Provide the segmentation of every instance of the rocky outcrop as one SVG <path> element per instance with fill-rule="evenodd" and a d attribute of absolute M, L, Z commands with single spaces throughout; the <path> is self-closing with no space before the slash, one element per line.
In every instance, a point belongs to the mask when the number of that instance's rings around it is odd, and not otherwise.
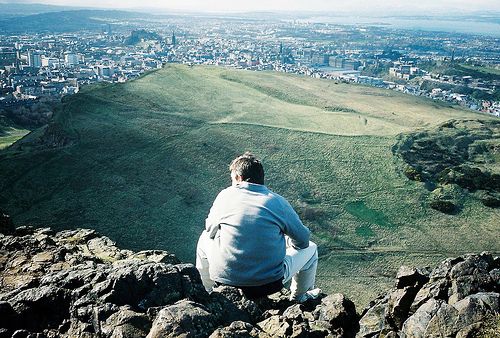
<path fill-rule="evenodd" d="M 393 153 L 406 163 L 403 172 L 410 180 L 424 182 L 426 188 L 431 192 L 427 195 L 430 208 L 449 214 L 459 213 L 463 207 L 463 198 L 468 195 L 480 201 L 484 205 L 491 208 L 500 208 L 500 174 L 492 169 L 498 158 L 500 131 L 500 121 L 470 119 L 472 120 L 450 120 L 433 129 L 401 135 L 399 141 L 393 148 Z"/>
<path fill-rule="evenodd" d="M 198 272 L 192 264 L 182 264 L 171 254 L 160 250 L 135 252 L 118 248 L 109 238 L 101 236 L 92 230 L 69 230 L 55 233 L 50 229 L 14 228 L 7 217 L 0 237 L 0 337 L 210 337 L 270 337 L 283 336 L 306 337 L 355 337 L 358 320 L 354 304 L 341 294 L 332 295 L 303 304 L 295 304 L 289 301 L 285 290 L 265 299 L 254 301 L 245 298 L 239 289 L 228 287 L 219 287 L 209 294 L 204 289 Z"/>
<path fill-rule="evenodd" d="M 191 264 L 182 264 L 170 253 L 158 250 L 135 252 L 118 248 L 109 238 L 100 236 L 93 230 L 69 230 L 56 233 L 49 229 L 13 228 L 9 218 L 0 235 L 0 337 L 200 337 L 223 338 L 252 337 L 471 337 L 479 331 L 484 332 L 484 324 L 499 314 L 500 259 L 489 254 L 471 255 L 445 260 L 433 270 L 403 267 L 398 271 L 394 288 L 374 301 L 358 317 L 354 304 L 342 294 L 323 295 L 318 299 L 301 304 L 290 302 L 286 290 L 260 300 L 248 300 L 238 288 L 219 287 L 209 294 L 204 290 L 197 269 Z"/>
<path fill-rule="evenodd" d="M 491 254 L 483 253 L 479 255 L 471 255 L 445 260 L 433 270 L 402 267 L 397 274 L 395 287 L 389 292 L 371 303 L 363 312 L 360 322 L 360 329 L 356 337 L 380 337 L 385 336 L 414 338 L 423 337 L 472 337 L 477 333 L 482 331 L 485 324 L 500 313 L 500 258 L 494 258 Z"/>

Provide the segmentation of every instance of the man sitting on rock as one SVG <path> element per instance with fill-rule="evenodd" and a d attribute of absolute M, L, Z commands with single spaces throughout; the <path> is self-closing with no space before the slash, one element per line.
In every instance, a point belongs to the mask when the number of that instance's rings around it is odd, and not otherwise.
<path fill-rule="evenodd" d="M 232 185 L 221 191 L 215 200 L 206 220 L 206 228 L 198 240 L 196 266 L 200 273 L 204 285 L 208 292 L 216 285 L 228 285 L 240 288 L 248 298 L 258 298 L 281 290 L 284 284 L 291 280 L 291 300 L 302 302 L 319 295 L 320 290 L 314 288 L 318 256 L 316 244 L 309 241 L 310 231 L 305 227 L 292 207 L 283 197 L 269 190 L 264 184 L 264 170 L 260 161 L 252 154 L 247 152 L 233 160 L 230 166 Z"/>

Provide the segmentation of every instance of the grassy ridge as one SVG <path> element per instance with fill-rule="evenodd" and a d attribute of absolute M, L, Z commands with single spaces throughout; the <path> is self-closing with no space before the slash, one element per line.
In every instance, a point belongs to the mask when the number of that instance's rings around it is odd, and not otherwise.
<path fill-rule="evenodd" d="M 344 292 L 362 305 L 378 291 L 386 288 L 400 264 L 433 264 L 447 255 L 471 251 L 500 251 L 498 243 L 498 212 L 485 207 L 473 198 L 467 199 L 460 217 L 443 214 L 428 208 L 424 198 L 427 193 L 421 183 L 410 181 L 402 174 L 403 161 L 393 156 L 391 149 L 396 142 L 398 133 L 434 126 L 449 119 L 485 117 L 423 99 L 368 87 L 352 86 L 275 73 L 258 73 L 203 67 L 170 66 L 126 84 L 96 86 L 71 97 L 56 115 L 55 121 L 61 134 L 71 139 L 71 143 L 61 148 L 41 147 L 38 141 L 45 131 L 39 131 L 0 154 L 0 207 L 6 209 L 18 223 L 50 224 L 57 228 L 91 227 L 109 236 L 121 245 L 135 249 L 158 248 L 174 251 L 182 260 L 193 261 L 196 242 L 211 204 L 217 193 L 229 184 L 228 163 L 241 152 L 250 149 L 264 159 L 269 187 L 289 199 L 313 232 L 322 256 L 319 268 L 318 284 L 326 290 Z"/>
<path fill-rule="evenodd" d="M 17 126 L 8 119 L 0 115 L 0 150 L 5 148 L 9 146 L 29 133 L 29 130 L 24 129 Z"/>
<path fill-rule="evenodd" d="M 29 130 L 13 128 L 9 128 L 4 130 L 3 130 L 0 135 L 0 149 L 3 149 L 9 146 L 29 133 Z"/>

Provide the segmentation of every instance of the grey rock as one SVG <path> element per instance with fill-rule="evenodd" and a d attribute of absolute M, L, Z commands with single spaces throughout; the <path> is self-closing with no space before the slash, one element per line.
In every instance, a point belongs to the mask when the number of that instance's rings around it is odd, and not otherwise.
<path fill-rule="evenodd" d="M 396 331 L 400 330 L 403 324 L 408 317 L 411 306 L 419 289 L 417 286 L 408 286 L 401 289 L 397 289 L 393 291 L 390 295 L 387 306 L 386 313 L 386 321 L 390 324 L 391 328 L 396 330 Z"/>
<path fill-rule="evenodd" d="M 493 291 L 500 292 L 500 268 L 493 268 L 489 273 L 494 289 Z"/>
<path fill-rule="evenodd" d="M 143 250 L 145 251 L 140 251 L 136 253 L 132 253 L 127 259 L 132 259 L 145 260 L 157 263 L 174 264 L 179 264 L 181 263 L 175 255 L 163 250 Z"/>
<path fill-rule="evenodd" d="M 193 264 L 178 264 L 174 266 L 177 270 L 181 277 L 181 285 L 182 293 L 183 297 L 191 299 L 198 302 L 205 303 L 208 299 L 208 294 L 203 286 L 199 272 Z"/>
<path fill-rule="evenodd" d="M 364 313 L 359 322 L 360 329 L 355 337 L 372 337 L 378 335 L 384 329 L 386 309 L 389 297 L 387 294 L 385 297 L 380 299 L 371 307 Z"/>
<path fill-rule="evenodd" d="M 166 307 L 160 311 L 153 323 L 150 331 L 147 336 L 149 338 L 172 337 L 177 337 L 181 336 L 190 337 L 207 337 L 215 330 L 214 321 L 214 316 L 210 313 L 202 305 L 186 300 L 181 300 L 175 304 Z"/>
<path fill-rule="evenodd" d="M 497 269 L 500 268 L 500 256 L 495 256 L 493 260 L 492 267 L 493 269 Z"/>
<path fill-rule="evenodd" d="M 439 309 L 444 302 L 443 300 L 438 300 L 431 298 L 429 300 L 417 309 L 417 311 L 404 322 L 401 332 L 403 333 L 405 338 L 425 338 L 426 329 L 430 321 Z"/>
<path fill-rule="evenodd" d="M 492 280 L 488 272 L 478 271 L 480 270 L 476 270 L 470 275 L 466 275 L 457 277 L 456 279 L 452 280 L 451 294 L 448 301 L 451 305 L 463 299 L 467 296 L 479 292 L 488 291 L 493 289 Z"/>
<path fill-rule="evenodd" d="M 405 266 L 401 266 L 398 271 L 396 277 L 396 283 L 395 287 L 400 289 L 411 286 L 413 287 L 422 285 L 426 283 L 429 279 L 427 274 L 421 270 L 414 268 Z"/>
<path fill-rule="evenodd" d="M 313 313 L 314 317 L 321 322 L 327 323 L 327 329 L 331 331 L 341 332 L 344 337 L 354 337 L 359 328 L 358 319 L 354 303 L 343 295 L 338 293 L 327 296 L 322 299 L 320 304 Z"/>
<path fill-rule="evenodd" d="M 467 326 L 459 331 L 456 336 L 456 338 L 472 338 L 479 337 L 480 331 L 482 328 L 484 324 L 483 322 L 479 322 L 471 325 Z"/>
<path fill-rule="evenodd" d="M 140 313 L 133 311 L 127 305 L 107 318 L 102 327 L 102 333 L 106 336 L 117 338 L 124 338 L 143 337 L 147 335 L 151 328 L 151 322 L 146 314 Z"/>
<path fill-rule="evenodd" d="M 108 303 L 102 304 L 92 303 L 84 306 L 74 306 L 71 311 L 72 316 L 71 317 L 70 327 L 68 336 L 76 336 L 92 334 L 100 335 L 102 327 L 101 323 L 105 322 L 110 316 L 119 310 L 119 307 L 114 304 Z"/>
<path fill-rule="evenodd" d="M 87 243 L 91 239 L 99 237 L 96 231 L 91 229 L 77 229 L 75 230 L 66 230 L 58 232 L 55 237 L 60 243 L 65 244 L 76 245 L 83 244 Z"/>
<path fill-rule="evenodd" d="M 479 293 L 471 295 L 453 305 L 457 309 L 459 317 L 457 324 L 460 325 L 460 329 L 466 326 L 483 320 L 488 315 L 498 313 L 500 312 L 500 294 L 491 292 L 489 293 Z"/>
<path fill-rule="evenodd" d="M 233 321 L 241 321 L 255 323 L 262 319 L 263 312 L 255 302 L 246 298 L 240 289 L 228 286 L 221 286 L 214 289 L 210 296 L 210 303 L 209 305 L 211 312 L 217 315 L 223 323 L 228 324 Z"/>
<path fill-rule="evenodd" d="M 8 301 L 16 313 L 16 324 L 19 328 L 22 327 L 29 330 L 41 330 L 45 328 L 56 328 L 61 324 L 64 319 L 69 317 L 69 311 L 71 300 L 71 294 L 67 290 L 51 286 L 43 286 L 26 290 L 17 294 Z"/>
<path fill-rule="evenodd" d="M 426 337 L 454 337 L 459 332 L 470 326 L 481 322 L 486 318 L 499 310 L 499 294 L 495 293 L 479 293 L 467 297 L 453 305 L 454 306 L 443 303 L 435 315 L 429 322 L 425 334 Z"/>
<path fill-rule="evenodd" d="M 101 260 L 105 262 L 112 262 L 121 259 L 126 258 L 126 257 L 119 248 L 116 247 L 115 243 L 107 237 L 103 236 L 101 237 L 93 238 L 87 242 L 86 246 L 89 251 L 91 256 L 96 257 Z"/>
<path fill-rule="evenodd" d="M 143 309 L 155 306 L 160 306 L 174 303 L 182 298 L 182 287 L 181 276 L 173 266 L 160 263 L 140 263 L 132 261 L 126 261 L 112 268 L 106 280 L 96 285 L 95 292 L 103 301 L 113 303 L 117 305 L 129 305 Z"/>
<path fill-rule="evenodd" d="M 216 329 L 210 336 L 209 338 L 244 338 L 259 337 L 259 330 L 255 328 L 249 323 L 244 322 L 240 321 L 234 321 L 228 326 L 221 328 Z"/>
<path fill-rule="evenodd" d="M 98 323 L 86 322 L 82 322 L 78 320 L 74 319 L 70 321 L 70 327 L 62 333 L 62 337 L 72 338 L 73 337 L 91 338 L 95 338 L 99 337 L 100 333 L 100 328 L 95 326 Z"/>
<path fill-rule="evenodd" d="M 489 260 L 481 256 L 477 255 L 469 255 L 465 257 L 464 261 L 458 263 L 451 268 L 450 275 L 451 279 L 455 279 L 462 276 L 472 275 L 473 273 L 477 271 L 485 273 L 489 272 Z"/>
<path fill-rule="evenodd" d="M 304 322 L 305 320 L 304 316 L 304 312 L 301 307 L 301 304 L 294 304 L 286 309 L 283 313 L 283 317 L 288 320 L 296 322 Z"/>
<path fill-rule="evenodd" d="M 441 278 L 444 278 L 449 277 L 451 270 L 453 266 L 460 262 L 464 260 L 461 256 L 456 258 L 448 258 L 442 262 L 434 269 L 432 271 L 429 277 L 431 282 Z"/>
<path fill-rule="evenodd" d="M 15 236 L 19 236 L 17 237 L 32 235 L 36 229 L 32 226 L 28 226 L 24 225 L 22 226 L 16 227 L 15 234 Z"/>
<path fill-rule="evenodd" d="M 198 271 L 192 264 L 179 264 L 175 256 L 160 250 L 137 252 L 119 249 L 111 240 L 92 231 L 82 229 L 65 231 L 55 234 L 51 229 L 18 228 L 12 235 L 0 235 L 0 338 L 13 335 L 31 337 L 159 337 L 167 336 L 206 337 L 353 337 L 359 327 L 358 337 L 436 337 L 447 336 L 468 337 L 476 334 L 487 320 L 499 312 L 498 282 L 500 277 L 500 258 L 484 253 L 445 260 L 433 271 L 403 267 L 398 271 L 395 288 L 370 303 L 359 321 L 354 305 L 343 295 L 337 294 L 300 304 L 290 302 L 285 291 L 257 300 L 248 300 L 238 288 L 218 287 L 210 295 L 204 290 Z"/>
<path fill-rule="evenodd" d="M 441 305 L 429 322 L 424 333 L 424 337 L 454 337 L 457 331 L 455 327 L 456 322 L 458 317 L 458 311 L 452 306 L 446 303 L 442 303 Z"/>
<path fill-rule="evenodd" d="M 288 322 L 281 319 L 279 315 L 276 315 L 262 321 L 257 324 L 259 328 L 270 336 L 279 337 L 288 337 L 292 335 L 293 330 L 292 326 Z"/>
<path fill-rule="evenodd" d="M 78 265 L 73 267 L 52 273 L 47 274 L 41 278 L 40 285 L 54 285 L 62 288 L 71 289 L 76 289 L 88 284 L 92 283 L 98 273 L 95 268 L 90 268 L 85 265 Z"/>
<path fill-rule="evenodd" d="M 449 281 L 445 279 L 439 279 L 439 280 L 425 284 L 418 292 L 410 308 L 410 315 L 416 312 L 419 307 L 425 303 L 430 299 L 442 300 L 447 301 L 448 297 Z"/>

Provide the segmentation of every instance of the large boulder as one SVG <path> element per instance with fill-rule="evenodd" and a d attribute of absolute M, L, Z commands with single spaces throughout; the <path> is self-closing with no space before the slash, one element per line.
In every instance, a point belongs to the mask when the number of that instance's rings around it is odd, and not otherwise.
<path fill-rule="evenodd" d="M 357 337 L 368 337 L 380 335 L 401 334 L 407 337 L 429 337 L 454 336 L 459 334 L 463 336 L 481 329 L 483 321 L 492 316 L 498 315 L 498 259 L 487 253 L 482 253 L 478 255 L 466 255 L 461 257 L 446 259 L 441 263 L 429 274 L 423 270 L 402 267 L 398 273 L 395 288 L 372 304 L 363 314 L 360 320 L 360 329 Z"/>
<path fill-rule="evenodd" d="M 181 300 L 175 304 L 166 307 L 159 312 L 153 323 L 150 331 L 147 336 L 147 338 L 179 337 L 181 336 L 190 337 L 207 337 L 215 330 L 215 318 L 204 306 L 187 300 Z"/>
<path fill-rule="evenodd" d="M 405 338 L 425 338 L 426 330 L 428 325 L 431 320 L 435 315 L 440 308 L 444 301 L 431 298 L 429 300 L 417 309 L 417 311 L 404 322 L 401 332 L 403 333 Z"/>
<path fill-rule="evenodd" d="M 255 323 L 261 319 L 263 312 L 261 308 L 257 305 L 255 301 L 247 299 L 241 290 L 237 288 L 228 286 L 221 286 L 214 289 L 214 291 L 210 296 L 211 300 L 209 306 L 210 310 L 218 316 L 220 321 L 226 324 L 230 324 L 233 321 L 241 321 Z"/>
<path fill-rule="evenodd" d="M 102 334 L 105 336 L 115 338 L 126 338 L 143 337 L 147 335 L 151 328 L 151 322 L 149 318 L 146 314 L 133 311 L 129 306 L 124 306 L 110 316 L 108 318 L 102 326 Z"/>
<path fill-rule="evenodd" d="M 396 276 L 396 280 L 395 287 L 398 289 L 402 289 L 406 287 L 414 287 L 423 285 L 429 281 L 429 277 L 430 271 L 427 269 L 419 269 L 412 267 L 405 266 L 401 266 L 398 271 Z"/>
<path fill-rule="evenodd" d="M 126 261 L 113 267 L 104 281 L 99 284 L 99 297 L 104 301 L 119 305 L 130 305 L 135 308 L 146 309 L 150 307 L 171 304 L 182 299 L 182 288 L 181 277 L 177 269 L 173 266 L 160 263 L 146 263 L 144 264 Z"/>
<path fill-rule="evenodd" d="M 456 336 L 460 331 L 469 330 L 472 328 L 476 329 L 480 327 L 485 319 L 492 315 L 499 313 L 499 294 L 495 293 L 479 293 L 467 297 L 453 305 L 442 303 L 438 310 L 429 322 L 425 331 L 425 337 L 442 337 L 440 336 L 452 337 Z"/>
<path fill-rule="evenodd" d="M 387 304 L 389 297 L 387 294 L 386 296 L 375 301 L 371 303 L 369 307 L 364 311 L 359 323 L 360 328 L 357 334 L 357 337 L 371 337 L 379 335 L 385 327 L 385 317 Z"/>
<path fill-rule="evenodd" d="M 442 300 L 448 300 L 448 291 L 450 286 L 450 282 L 445 279 L 441 279 L 436 281 L 427 283 L 419 290 L 412 303 L 410 309 L 410 314 L 415 313 L 419 307 L 426 303 L 429 299 Z"/>
<path fill-rule="evenodd" d="M 359 319 L 353 302 L 341 294 L 337 293 L 338 294 L 333 294 L 326 297 L 321 300 L 321 304 L 314 310 L 313 315 L 322 327 L 326 327 L 329 331 L 334 332 L 344 337 L 354 337 L 359 328 L 359 324 L 358 323 Z"/>
<path fill-rule="evenodd" d="M 210 336 L 209 338 L 249 338 L 258 337 L 261 332 L 249 323 L 241 321 L 234 321 L 229 325 L 225 327 L 216 329 Z"/>
<path fill-rule="evenodd" d="M 62 323 L 64 319 L 69 318 L 69 312 L 71 301 L 71 296 L 70 291 L 49 285 L 33 288 L 21 291 L 8 300 L 15 312 L 14 321 L 14 327 L 35 331 L 43 330 L 45 328 L 57 328 Z"/>

